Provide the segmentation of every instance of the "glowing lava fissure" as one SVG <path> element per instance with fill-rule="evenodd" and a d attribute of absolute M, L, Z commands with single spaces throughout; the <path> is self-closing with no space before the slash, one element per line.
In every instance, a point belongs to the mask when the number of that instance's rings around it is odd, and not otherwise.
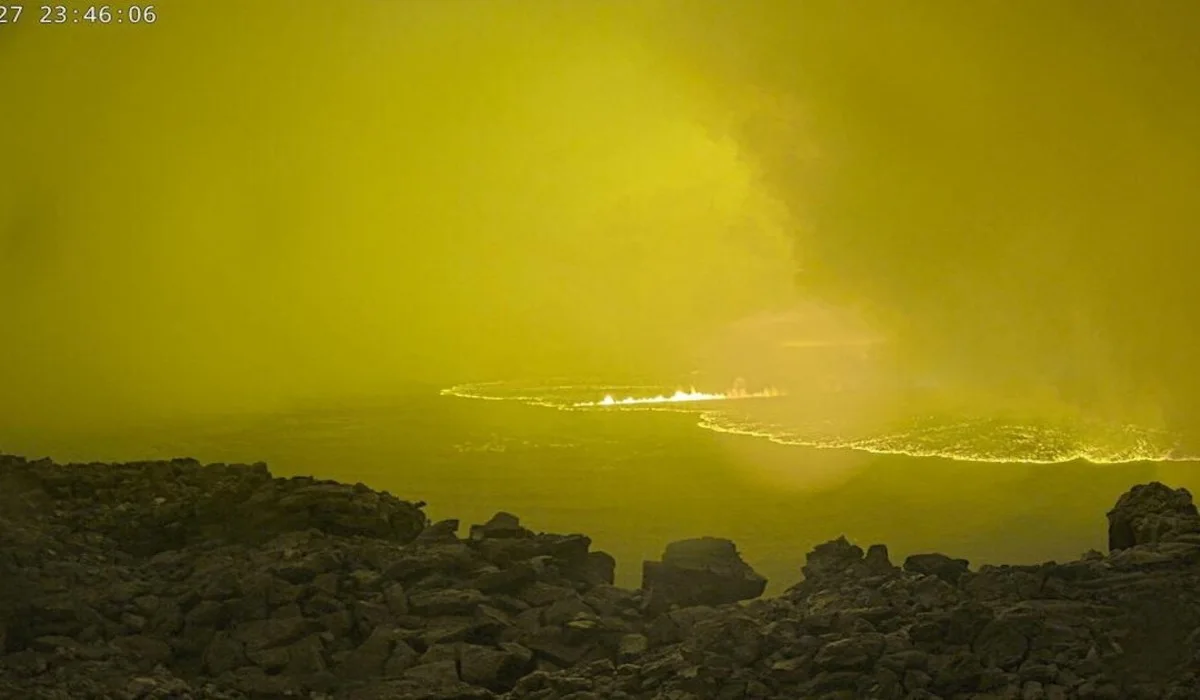
<path fill-rule="evenodd" d="M 662 386 L 642 385 L 613 386 L 596 383 L 538 384 L 507 382 L 458 385 L 440 391 L 445 396 L 493 401 L 507 401 L 563 411 L 662 411 L 698 414 L 697 426 L 708 431 L 764 440 L 788 446 L 983 463 L 1058 464 L 1080 460 L 1096 464 L 1115 464 L 1137 462 L 1200 462 L 1200 453 L 1181 447 L 1179 437 L 1163 431 L 1135 425 L 1074 424 L 1064 425 L 1034 421 L 1013 421 L 950 416 L 869 426 L 828 416 L 814 422 L 793 418 L 781 420 L 748 414 L 738 399 L 767 399 L 787 395 L 772 388 L 749 393 L 740 381 L 726 394 L 679 390 L 667 396 Z M 601 400 L 581 401 L 585 396 L 602 394 Z"/>
<path fill-rule="evenodd" d="M 600 401 L 580 402 L 573 403 L 573 407 L 596 407 L 625 406 L 651 404 L 683 403 L 779 397 L 783 394 L 777 390 L 770 388 L 757 392 L 749 392 L 744 389 L 736 387 L 728 393 L 710 393 L 700 392 L 693 388 L 686 392 L 681 389 L 670 395 L 659 395 L 648 397 L 638 397 L 628 396 L 618 400 L 611 394 L 606 395 Z"/>
<path fill-rule="evenodd" d="M 768 440 L 778 445 L 834 450 L 851 450 L 881 455 L 942 459 L 961 462 L 1047 465 L 1083 461 L 1095 464 L 1123 464 L 1139 462 L 1198 462 L 1200 455 L 1186 451 L 1166 432 L 1135 426 L 1109 426 L 1106 432 L 1091 436 L 1049 425 L 1009 424 L 994 421 L 964 420 L 943 425 L 915 425 L 908 428 L 883 429 L 864 434 L 763 423 L 725 412 L 711 411 L 702 414 L 699 427 L 714 432 Z"/>

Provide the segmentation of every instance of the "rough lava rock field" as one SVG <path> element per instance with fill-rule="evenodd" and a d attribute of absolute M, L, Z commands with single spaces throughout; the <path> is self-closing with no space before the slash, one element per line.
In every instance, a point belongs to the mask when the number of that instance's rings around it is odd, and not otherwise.
<path fill-rule="evenodd" d="M 639 591 L 612 586 L 615 562 L 581 534 L 534 534 L 505 512 L 460 534 L 458 521 L 428 522 L 421 506 L 366 487 L 304 478 L 272 478 L 265 465 L 203 465 L 190 459 L 149 463 L 65 465 L 0 456 L 0 699 L 256 698 L 619 700 L 851 699 L 919 699 L 1200 698 L 1200 518 L 1189 494 L 1157 483 L 1135 486 L 1108 513 L 1110 552 L 1090 552 L 1073 562 L 969 568 L 969 562 L 940 554 L 917 554 L 895 567 L 884 545 L 859 546 L 840 538 L 807 554 L 802 582 L 776 598 L 760 599 L 766 581 L 740 559 L 734 543 L 713 537 L 667 544 L 662 562 L 645 562 Z"/>

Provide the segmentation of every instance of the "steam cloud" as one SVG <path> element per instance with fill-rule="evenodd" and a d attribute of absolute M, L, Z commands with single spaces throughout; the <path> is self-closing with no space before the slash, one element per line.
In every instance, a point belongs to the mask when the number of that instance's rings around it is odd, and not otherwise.
<path fill-rule="evenodd" d="M 1187 3 L 982 2 L 848 3 L 777 1 L 722 5 L 679 4 L 673 31 L 697 90 L 725 108 L 718 120 L 752 156 L 763 181 L 794 215 L 801 286 L 818 297 L 869 308 L 914 371 L 935 371 L 965 384 L 1015 394 L 1049 385 L 1065 399 L 1117 415 L 1194 423 L 1200 386 L 1195 354 L 1200 338 L 1200 278 L 1195 273 L 1200 259 L 1200 71 L 1200 7 Z"/>
<path fill-rule="evenodd" d="M 680 366 L 692 340 L 760 311 L 813 303 L 849 307 L 889 338 L 903 366 L 1004 393 L 1050 386 L 1064 398 L 1116 414 L 1184 422 L 1200 408 L 1200 372 L 1196 372 L 1200 198 L 1200 7 L 1193 3 L 992 2 L 857 3 L 791 0 L 467 3 L 416 0 L 402 3 L 353 3 L 331 13 L 327 2 L 197 3 L 166 6 L 154 28 L 51 32 L 16 26 L 0 43 L 8 83 L 0 123 L 0 305 L 7 333 L 0 350 L 0 382 L 12 398 L 0 411 L 5 420 L 85 422 L 120 415 L 261 406 L 302 397 L 376 390 L 413 379 L 482 379 L 536 371 L 620 374 Z"/>

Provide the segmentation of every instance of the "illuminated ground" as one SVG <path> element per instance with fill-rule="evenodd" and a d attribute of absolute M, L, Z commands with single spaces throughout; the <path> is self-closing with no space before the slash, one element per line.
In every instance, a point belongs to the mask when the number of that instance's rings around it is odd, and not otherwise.
<path fill-rule="evenodd" d="M 443 395 L 476 400 L 511 401 L 563 411 L 595 410 L 666 411 L 696 413 L 698 427 L 715 432 L 758 438 L 785 445 L 976 462 L 1051 464 L 1081 460 L 1099 464 L 1150 461 L 1200 461 L 1200 455 L 1181 448 L 1179 437 L 1162 430 L 1131 424 L 1114 424 L 1078 417 L 1024 417 L 984 415 L 919 415 L 891 410 L 887 416 L 864 420 L 851 406 L 827 411 L 820 397 L 793 398 L 768 386 L 754 391 L 739 387 L 723 391 L 671 389 L 653 385 L 608 385 L 597 383 L 550 383 L 542 385 L 514 381 L 459 385 L 442 390 Z"/>
<path fill-rule="evenodd" d="M 438 396 L 440 387 L 422 386 L 388 399 L 315 404 L 282 411 L 240 414 L 176 424 L 151 424 L 95 434 L 25 433 L 0 425 L 0 442 L 7 451 L 68 461 L 137 461 L 191 455 L 204 462 L 266 462 L 281 475 L 309 475 L 365 484 L 430 504 L 430 516 L 482 523 L 498 510 L 514 511 L 538 530 L 586 533 L 619 560 L 618 576 L 624 585 L 638 585 L 641 560 L 659 557 L 665 541 L 705 535 L 729 536 L 778 592 L 797 580 L 804 554 L 815 545 L 843 534 L 859 542 L 889 542 L 896 557 L 923 551 L 945 551 L 981 563 L 1034 563 L 1049 559 L 1064 560 L 1105 544 L 1095 518 L 1132 484 L 1155 480 L 1200 491 L 1200 470 L 1188 462 L 1148 461 L 1098 465 L 1082 460 L 1051 464 L 969 461 L 964 443 L 952 446 L 955 423 L 872 433 L 860 423 L 839 437 L 829 422 L 824 433 L 840 440 L 787 433 L 820 429 L 787 422 L 804 396 L 574 408 L 579 402 L 673 394 L 674 385 L 617 386 L 555 382 L 457 387 Z M 766 439 L 727 434 L 731 430 L 750 430 L 750 423 L 783 424 Z M 723 383 L 695 377 L 697 389 L 714 393 Z M 836 406 L 842 415 L 863 415 L 855 406 Z M 919 456 L 932 452 L 955 454 L 953 460 Z M 861 441 L 851 449 L 832 449 L 849 440 Z M 808 407 L 829 414 L 829 401 Z M 490 400 L 451 398 L 453 394 Z"/>

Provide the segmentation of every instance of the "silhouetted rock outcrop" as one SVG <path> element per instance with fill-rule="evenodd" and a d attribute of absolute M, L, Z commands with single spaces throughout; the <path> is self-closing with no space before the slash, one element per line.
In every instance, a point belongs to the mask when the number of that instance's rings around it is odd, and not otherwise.
<path fill-rule="evenodd" d="M 307 697 L 313 693 L 360 698 L 485 698 L 504 691 L 533 669 L 554 670 L 588 660 L 617 657 L 623 639 L 641 629 L 639 592 L 612 587 L 613 560 L 580 535 L 541 534 L 521 527 L 516 517 L 502 512 L 461 540 L 457 520 L 429 524 L 419 506 L 367 488 L 305 478 L 273 479 L 264 465 L 201 465 L 191 460 L 119 465 L 62 465 L 0 457 L 0 667 L 0 698 L 145 697 Z"/>
<path fill-rule="evenodd" d="M 673 542 L 667 546 L 661 562 L 646 561 L 643 565 L 642 587 L 646 596 L 646 610 L 652 614 L 664 612 L 673 606 L 720 605 L 758 597 L 764 592 L 767 581 L 742 560 L 733 542 L 725 539 L 706 537 Z"/>
<path fill-rule="evenodd" d="M 777 598 L 755 600 L 764 584 L 727 540 L 705 538 L 669 544 L 662 562 L 648 563 L 645 592 L 612 587 L 613 560 L 580 535 L 535 533 L 504 512 L 459 538 L 457 520 L 429 524 L 419 506 L 361 487 L 304 479 L 275 479 L 261 466 L 201 465 L 189 460 L 146 464 L 66 466 L 0 456 L 0 698 L 209 698 L 486 699 L 591 700 L 747 698 L 1041 698 L 1194 699 L 1200 681 L 1200 546 L 1190 494 L 1158 484 L 1134 487 L 1109 514 L 1117 533 L 1114 551 L 1063 563 L 969 568 L 966 561 L 937 554 L 912 555 L 898 569 L 882 544 L 864 550 L 843 538 L 816 547 L 806 558 L 803 581 Z"/>
<path fill-rule="evenodd" d="M 581 692 L 604 698 L 854 698 L 896 700 L 912 698 L 1197 698 L 1200 657 L 1200 550 L 1189 525 L 1194 514 L 1187 494 L 1152 483 L 1124 495 L 1117 508 L 1136 534 L 1135 542 L 1107 557 L 1092 551 L 1077 561 L 1026 566 L 985 566 L 972 573 L 966 561 L 934 554 L 910 556 L 901 570 L 891 565 L 885 548 L 875 544 L 867 552 L 843 538 L 815 547 L 804 565 L 805 580 L 779 597 L 738 606 L 681 609 L 663 616 L 676 621 L 671 634 L 652 634 L 664 628 L 659 620 L 650 626 L 652 645 L 617 668 L 601 663 L 550 674 L 533 673 L 520 681 L 510 698 L 553 698 Z"/>
<path fill-rule="evenodd" d="M 903 567 L 905 571 L 919 574 L 936 576 L 949 583 L 956 584 L 962 576 L 968 572 L 969 562 L 964 559 L 955 559 L 939 553 L 910 555 L 905 561 Z"/>
<path fill-rule="evenodd" d="M 1152 482 L 1148 484 L 1135 486 L 1121 497 L 1116 505 L 1107 515 L 1109 523 L 1109 549 L 1113 551 L 1128 548 L 1132 546 L 1176 539 L 1183 534 L 1194 535 L 1200 543 L 1200 518 L 1189 491 L 1183 488 L 1172 489 L 1158 482 Z"/>

